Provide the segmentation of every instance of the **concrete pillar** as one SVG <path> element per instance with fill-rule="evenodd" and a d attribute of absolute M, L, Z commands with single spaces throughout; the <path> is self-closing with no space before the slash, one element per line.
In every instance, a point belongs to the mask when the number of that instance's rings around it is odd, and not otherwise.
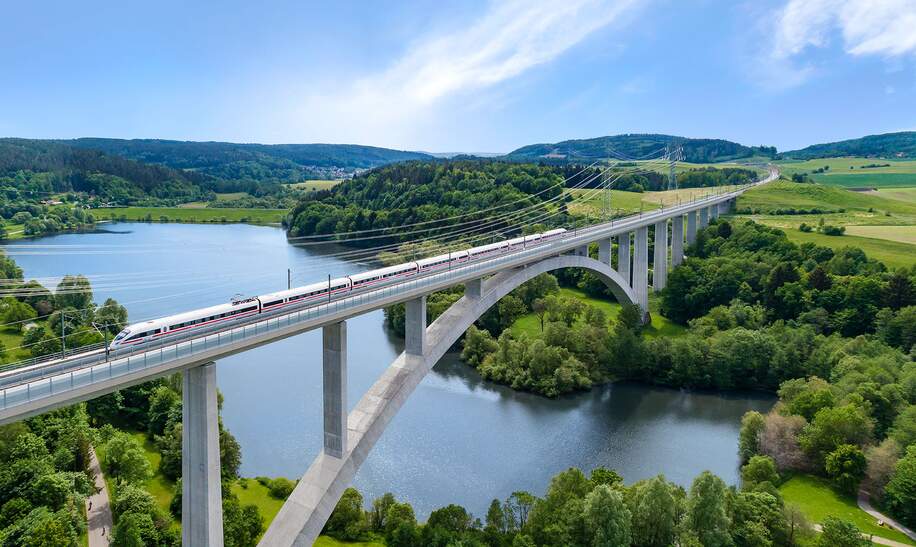
<path fill-rule="evenodd" d="M 588 245 L 586 244 L 587 245 L 583 245 L 576 248 L 575 253 L 578 256 L 584 257 L 588 258 Z"/>
<path fill-rule="evenodd" d="M 182 545 L 203 545 L 219 547 L 223 545 L 223 529 L 217 391 L 215 362 L 184 370 L 182 393 L 183 400 L 182 461 Z"/>
<path fill-rule="evenodd" d="M 710 206 L 709 207 L 709 219 L 710 221 L 718 218 L 719 214 L 719 208 L 718 204 L 714 204 Z"/>
<path fill-rule="evenodd" d="M 668 244 L 668 235 L 667 220 L 663 220 L 655 224 L 654 258 L 653 263 L 653 290 L 657 292 L 661 290 L 666 286 L 667 274 Z"/>
<path fill-rule="evenodd" d="M 672 218 L 672 240 L 671 244 L 672 254 L 672 268 L 682 263 L 684 256 L 684 218 L 682 215 L 678 215 Z"/>
<path fill-rule="evenodd" d="M 631 231 L 618 236 L 618 263 L 617 270 L 628 285 L 631 285 L 631 243 L 630 245 Z"/>
<path fill-rule="evenodd" d="M 634 261 L 632 275 L 632 280 L 633 289 L 636 295 L 637 303 L 643 311 L 644 319 L 648 316 L 648 227 L 640 227 L 635 232 Z"/>
<path fill-rule="evenodd" d="M 606 239 L 599 240 L 599 261 L 602 263 L 611 266 L 611 240 L 608 238 L 604 238 Z"/>
<path fill-rule="evenodd" d="M 406 354 L 421 356 L 425 354 L 426 348 L 426 295 L 406 302 L 405 333 L 405 350 Z"/>
<path fill-rule="evenodd" d="M 708 207 L 704 207 L 699 210 L 699 224 L 698 228 L 701 229 L 706 227 L 709 223 L 709 211 Z"/>
<path fill-rule="evenodd" d="M 686 236 L 688 245 L 691 245 L 695 242 L 697 229 L 697 211 L 694 210 L 687 213 L 687 232 Z"/>
<path fill-rule="evenodd" d="M 347 391 L 347 335 L 346 322 L 341 322 L 325 326 L 322 330 L 323 348 L 323 403 L 324 425 L 324 453 L 335 458 L 342 458 L 347 450 L 347 421 L 348 409 L 346 397 Z"/>
<path fill-rule="evenodd" d="M 476 280 L 469 281 L 465 283 L 465 295 L 470 298 L 479 299 L 482 295 L 482 279 L 474 279 Z"/>

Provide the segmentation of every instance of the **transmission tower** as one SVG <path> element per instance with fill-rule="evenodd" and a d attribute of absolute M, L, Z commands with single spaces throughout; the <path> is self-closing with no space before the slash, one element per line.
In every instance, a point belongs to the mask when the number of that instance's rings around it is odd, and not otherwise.
<path fill-rule="evenodd" d="M 669 171 L 668 190 L 674 190 L 678 189 L 678 185 L 675 170 L 677 161 L 683 161 L 683 150 L 680 144 L 675 141 L 666 146 L 666 152 L 669 162 Z"/>

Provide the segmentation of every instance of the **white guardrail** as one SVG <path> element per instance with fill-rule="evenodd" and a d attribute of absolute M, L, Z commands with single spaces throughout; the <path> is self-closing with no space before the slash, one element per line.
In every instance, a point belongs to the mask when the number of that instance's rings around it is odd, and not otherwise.
<path fill-rule="evenodd" d="M 257 338 L 260 344 L 267 333 L 284 331 L 283 336 L 288 336 L 290 327 L 303 326 L 302 332 L 397 302 L 400 295 L 406 296 L 402 300 L 495 273 L 499 271 L 562 253 L 604 237 L 610 237 L 668 218 L 736 197 L 750 187 L 773 180 L 776 174 L 772 170 L 767 178 L 732 191 L 630 216 L 566 233 L 562 239 L 488 259 L 356 294 L 351 293 L 325 303 L 293 311 L 284 310 L 273 316 L 259 315 L 249 322 L 209 333 L 194 333 L 189 339 L 165 341 L 162 346 L 120 350 L 106 355 L 104 350 L 96 350 L 44 364 L 38 364 L 0 372 L 0 419 L 8 419 L 4 414 L 23 404 L 91 385 L 102 380 L 110 380 L 206 352 L 212 360 L 213 350 L 226 347 L 226 355 L 239 351 L 236 343 Z"/>

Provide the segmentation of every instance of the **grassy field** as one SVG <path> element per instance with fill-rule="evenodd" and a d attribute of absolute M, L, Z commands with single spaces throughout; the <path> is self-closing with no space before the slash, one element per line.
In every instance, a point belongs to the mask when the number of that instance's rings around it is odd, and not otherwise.
<path fill-rule="evenodd" d="M 865 534 L 877 536 L 912 545 L 916 544 L 903 534 L 894 530 L 878 526 L 875 519 L 857 507 L 856 500 L 852 497 L 837 493 L 825 480 L 815 477 L 804 475 L 800 475 L 792 478 L 782 485 L 779 489 L 785 501 L 797 505 L 813 523 L 822 523 L 827 516 L 832 516 L 852 522 Z"/>
<path fill-rule="evenodd" d="M 340 180 L 310 180 L 302 182 L 289 184 L 288 186 L 295 189 L 313 191 L 329 189 L 343 181 Z"/>
<path fill-rule="evenodd" d="M 265 531 L 277 514 L 284 503 L 284 501 L 271 496 L 267 487 L 261 484 L 256 479 L 247 479 L 243 478 L 232 485 L 232 492 L 237 495 L 242 505 L 247 505 L 252 504 L 256 506 L 264 520 L 264 526 L 263 530 Z"/>
<path fill-rule="evenodd" d="M 651 324 L 644 328 L 643 332 L 647 337 L 666 336 L 675 336 L 686 331 L 685 327 L 674 323 L 663 317 L 657 310 L 656 302 L 650 300 Z M 615 319 L 620 312 L 622 306 L 616 302 L 592 297 L 587 295 L 579 289 L 565 287 L 560 289 L 560 296 L 579 299 L 589 305 L 595 306 L 604 311 L 608 318 Z M 540 322 L 535 313 L 529 313 L 516 320 L 509 330 L 514 334 L 525 333 L 534 338 L 541 337 Z"/>
<path fill-rule="evenodd" d="M 805 171 L 819 183 L 850 188 L 870 188 L 911 187 L 916 186 L 916 160 L 898 160 L 854 157 L 845 158 L 828 158 L 804 161 L 795 161 L 777 162 L 779 169 L 788 176 Z M 823 173 L 813 174 L 814 170 L 828 165 L 831 168 Z M 886 167 L 870 168 L 862 168 L 869 164 L 890 165 Z"/>
<path fill-rule="evenodd" d="M 860 237 L 885 240 L 913 245 L 916 245 L 916 226 L 912 225 L 906 226 L 848 226 L 846 232 L 847 234 Z M 916 253 L 916 248 L 912 251 Z"/>
<path fill-rule="evenodd" d="M 591 215 L 594 219 L 602 214 L 604 207 L 605 194 L 609 190 L 567 189 L 566 193 L 572 195 L 577 201 L 568 204 L 569 211 L 574 214 Z M 610 190 L 611 196 L 611 208 L 614 213 L 626 214 L 642 210 L 647 211 L 657 209 L 661 206 L 657 203 L 644 202 L 644 198 L 648 193 L 627 192 L 616 190 Z"/>
<path fill-rule="evenodd" d="M 153 477 L 144 482 L 143 486 L 155 499 L 157 504 L 165 514 L 169 514 L 169 506 L 175 490 L 175 484 L 163 476 L 158 470 L 161 456 L 153 443 L 144 432 L 134 431 L 127 432 L 142 445 L 145 455 L 150 464 L 153 471 Z M 117 495 L 115 482 L 106 474 L 105 479 L 109 489 L 109 493 L 113 500 Z M 104 462 L 105 446 L 101 445 L 95 448 L 100 462 Z M 103 472 L 106 471 L 103 465 Z"/>
<path fill-rule="evenodd" d="M 179 207 L 171 208 L 149 207 L 127 207 L 123 208 L 101 209 L 93 211 L 98 220 L 117 220 L 123 217 L 131 221 L 144 221 L 148 217 L 157 222 L 164 216 L 171 222 L 223 222 L 242 222 L 260 224 L 273 224 L 280 223 L 288 211 L 280 209 L 234 208 L 187 208 Z"/>
<path fill-rule="evenodd" d="M 14 362 L 29 358 L 31 355 L 28 348 L 20 348 L 23 342 L 23 336 L 13 329 L 3 327 L 0 331 L 0 341 L 5 349 L 4 357 L 0 357 L 0 364 Z"/>
<path fill-rule="evenodd" d="M 246 192 L 236 192 L 234 193 L 215 193 L 215 201 L 228 201 L 251 196 Z M 206 208 L 210 202 L 202 201 L 197 201 L 195 202 L 189 202 L 178 205 L 179 208 L 190 208 L 195 209 Z"/>
<path fill-rule="evenodd" d="M 344 542 L 325 536 L 320 536 L 313 545 L 315 547 L 342 547 L 346 546 L 363 547 L 385 547 L 384 543 L 375 541 L 365 542 Z"/>
<path fill-rule="evenodd" d="M 784 181 L 778 181 L 749 191 L 738 199 L 738 209 L 750 209 L 759 213 L 747 216 L 755 221 L 783 229 L 792 240 L 799 243 L 810 242 L 836 249 L 847 246 L 857 247 L 891 267 L 908 267 L 916 262 L 916 188 L 904 188 L 882 189 L 876 192 L 854 192 L 843 188 L 821 184 L 800 184 Z M 821 219 L 827 224 L 847 227 L 845 236 L 828 236 L 814 232 L 801 232 L 798 228 L 802 222 L 815 227 Z M 767 214 L 779 209 L 810 209 L 814 207 L 835 212 L 816 215 L 783 215 Z"/>

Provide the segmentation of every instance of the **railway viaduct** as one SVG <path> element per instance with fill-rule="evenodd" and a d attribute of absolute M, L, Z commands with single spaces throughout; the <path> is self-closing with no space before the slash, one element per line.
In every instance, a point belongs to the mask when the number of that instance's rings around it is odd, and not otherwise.
<path fill-rule="evenodd" d="M 395 414 L 433 366 L 479 316 L 514 288 L 541 273 L 569 267 L 589 269 L 605 283 L 620 302 L 638 304 L 648 319 L 649 273 L 652 264 L 652 291 L 665 288 L 668 270 L 684 261 L 684 247 L 694 242 L 697 231 L 734 206 L 737 196 L 752 186 L 769 182 L 779 175 L 773 168 L 764 179 L 733 191 L 710 194 L 700 199 L 571 231 L 555 241 L 339 299 L 305 309 L 248 320 L 220 331 L 123 354 L 77 355 L 0 374 L 0 425 L 180 371 L 183 375 L 182 543 L 187 546 L 221 546 L 223 542 L 218 427 L 216 360 L 310 330 L 323 329 L 323 449 L 302 478 L 260 542 L 262 546 L 311 546 L 342 494 Z M 348 414 L 347 397 L 347 319 L 396 303 L 406 304 L 406 348 Z M 426 324 L 426 296 L 435 291 L 462 284 L 466 294 L 430 325 Z M 654 257 L 649 257 L 649 227 L 654 227 Z M 588 247 L 597 242 L 598 259 L 589 258 Z M 617 260 L 612 262 L 612 247 L 616 240 Z"/>

